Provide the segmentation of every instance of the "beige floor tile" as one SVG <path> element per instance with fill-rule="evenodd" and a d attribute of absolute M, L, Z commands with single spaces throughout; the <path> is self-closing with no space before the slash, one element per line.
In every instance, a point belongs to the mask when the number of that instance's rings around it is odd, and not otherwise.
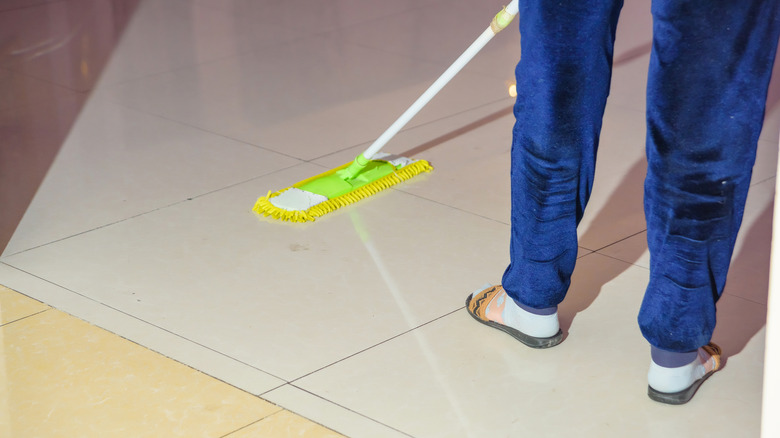
<path fill-rule="evenodd" d="M 49 308 L 48 306 L 38 301 L 34 300 L 5 287 L 0 284 L 0 325 L 4 325 L 30 315 L 40 312 Z"/>
<path fill-rule="evenodd" d="M 30 295 L 54 308 L 84 320 L 168 357 L 254 395 L 260 395 L 284 385 L 285 381 L 261 371 L 254 367 L 171 331 L 167 331 L 138 317 L 117 310 L 87 296 L 79 294 L 50 282 L 0 263 L 0 277 L 6 286 L 15 290 L 31 291 Z"/>
<path fill-rule="evenodd" d="M 9 437 L 208 437 L 221 436 L 270 415 L 280 409 L 274 405 L 61 312 L 51 310 L 4 327 L 0 331 L 2 351 L 0 369 L 0 411 L 4 417 L 0 422 L 0 436 Z"/>
<path fill-rule="evenodd" d="M 338 438 L 343 436 L 320 425 L 288 411 L 281 411 L 247 427 L 236 432 L 229 434 L 224 438 L 243 438 L 266 437 L 276 437 L 281 438 L 290 437 L 313 438 Z"/>

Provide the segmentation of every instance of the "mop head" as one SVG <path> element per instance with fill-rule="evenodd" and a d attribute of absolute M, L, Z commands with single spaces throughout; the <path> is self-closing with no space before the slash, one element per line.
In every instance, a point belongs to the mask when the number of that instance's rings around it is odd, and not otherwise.
<path fill-rule="evenodd" d="M 256 213 L 284 221 L 299 222 L 313 221 L 317 218 L 344 206 L 354 203 L 424 172 L 430 172 L 433 168 L 426 160 L 412 160 L 408 158 L 392 156 L 385 154 L 377 154 L 358 175 L 352 178 L 345 178 L 343 172 L 352 162 L 295 184 L 291 187 L 275 192 L 269 192 L 267 196 L 258 199 L 253 209 Z"/>

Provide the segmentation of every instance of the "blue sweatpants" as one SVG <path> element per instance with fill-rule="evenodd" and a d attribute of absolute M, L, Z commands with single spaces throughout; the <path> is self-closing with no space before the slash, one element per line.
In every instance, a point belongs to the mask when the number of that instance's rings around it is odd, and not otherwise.
<path fill-rule="evenodd" d="M 670 352 L 688 352 L 708 343 L 715 326 L 715 303 L 721 295 L 743 213 L 765 109 L 767 90 L 780 32 L 780 0 L 652 0 L 653 42 L 648 78 L 646 150 L 649 168 L 645 182 L 645 211 L 651 260 L 650 279 L 639 314 L 640 329 L 651 345 Z M 522 56 L 516 70 L 518 95 L 515 107 L 511 170 L 512 194 L 510 262 L 501 284 L 516 302 L 544 313 L 560 303 L 567 292 L 577 256 L 577 227 L 590 196 L 603 113 L 609 91 L 615 30 L 623 0 L 520 0 L 520 24 Z"/>

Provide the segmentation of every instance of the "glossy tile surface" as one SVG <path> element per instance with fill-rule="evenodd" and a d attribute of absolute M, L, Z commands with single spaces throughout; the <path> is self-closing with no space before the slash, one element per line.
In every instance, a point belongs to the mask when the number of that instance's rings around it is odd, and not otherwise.
<path fill-rule="evenodd" d="M 296 164 L 298 160 L 118 105 L 94 94 L 82 111 L 80 118 L 89 122 L 76 124 L 65 141 L 57 159 L 27 211 L 27 219 L 21 223 L 5 250 L 5 254 L 12 254 L 152 211 Z"/>
<path fill-rule="evenodd" d="M 124 105 L 301 159 L 312 159 L 375 139 L 444 71 L 446 65 L 379 52 L 347 41 L 336 31 L 283 44 L 262 48 L 250 53 L 131 82 L 106 91 L 112 99 Z M 464 71 L 408 125 L 413 126 L 493 101 L 507 95 L 503 81 Z"/>
<path fill-rule="evenodd" d="M 572 290 L 560 309 L 566 342 L 548 351 L 529 350 L 505 335 L 475 323 L 462 308 L 466 295 L 486 283 L 498 283 L 509 259 L 509 167 L 513 102 L 507 91 L 520 50 L 515 26 L 499 34 L 442 92 L 387 145 L 386 151 L 431 161 L 435 170 L 308 224 L 277 223 L 249 212 L 256 198 L 351 160 L 381 134 L 486 26 L 502 4 L 461 0 L 324 0 L 320 1 L 190 0 L 8 0 L 0 8 L 0 249 L 0 282 L 42 303 L 0 290 L 3 345 L 20 345 L 17 356 L 5 355 L 5 389 L 56 387 L 56 380 L 31 383 L 21 364 L 45 345 L 65 360 L 76 379 L 110 378 L 122 385 L 134 378 L 131 407 L 154 387 L 179 405 L 169 416 L 157 408 L 146 418 L 163 428 L 187 413 L 185 436 L 348 436 L 352 437 L 509 436 L 757 436 L 759 424 L 769 244 L 780 119 L 778 77 L 772 83 L 746 213 L 714 338 L 726 351 L 727 367 L 705 384 L 692 403 L 678 409 L 653 403 L 645 396 L 648 349 L 635 323 L 648 275 L 642 195 L 645 166 L 645 88 L 651 40 L 650 0 L 626 2 L 618 28 L 611 92 L 605 114 L 593 193 L 579 230 L 580 252 Z M 56 410 L 48 423 L 40 405 L 18 414 L 21 398 L 3 398 L 0 422 L 24 430 L 76 427 Z M 111 420 L 119 395 L 93 409 L 89 398 L 67 404 L 73 413 L 98 409 L 105 419 L 95 426 L 120 428 L 140 421 L 136 410 Z M 161 360 L 152 350 L 176 360 L 138 372 L 122 368 Z M 54 333 L 21 343 L 44 328 Z M 219 385 L 207 375 L 247 392 Z M 176 437 L 177 428 L 155 435 Z"/>
<path fill-rule="evenodd" d="M 226 438 L 240 438 L 261 437 L 265 436 L 270 437 L 294 437 L 317 438 L 338 438 L 343 436 L 326 428 L 287 411 L 282 411 L 269 416 L 255 423 L 226 436 Z"/>
<path fill-rule="evenodd" d="M 139 0 L 69 0 L 48 2 L 29 2 L 26 6 L 0 11 L 0 25 L 3 51 L 0 66 L 10 70 L 76 91 L 84 92 L 92 90 L 125 27 L 133 15 Z"/>
<path fill-rule="evenodd" d="M 49 306 L 25 296 L 24 296 L 2 286 L 0 286 L 0 325 L 4 325 L 16 321 L 20 319 L 49 309 Z"/>
<path fill-rule="evenodd" d="M 0 217 L 0 253 L 1 255 L 83 106 L 88 94 L 92 90 L 137 4 L 138 0 L 116 0 L 106 1 L 84 0 L 56 1 L 34 0 L 9 0 L 0 4 L 0 140 L 0 203 L 3 207 L 3 213 Z"/>
<path fill-rule="evenodd" d="M 5 436 L 96 436 L 220 436 L 279 411 L 278 407 L 156 354 L 144 348 L 55 310 L 50 310 L 3 327 L 3 376 L 0 397 L 7 422 L 2 422 Z"/>
<path fill-rule="evenodd" d="M 288 384 L 263 394 L 263 398 L 283 407 L 289 406 L 295 412 L 315 422 L 326 423 L 332 428 L 350 437 L 395 438 L 408 437 L 408 435 L 368 417 L 339 405 L 316 394 L 305 391 L 290 384 Z"/>
<path fill-rule="evenodd" d="M 282 224 L 259 219 L 249 211 L 257 194 L 322 171 L 310 163 L 249 182 L 4 259 L 9 264 L 79 293 L 284 379 L 295 379 L 461 307 L 461 292 L 498 279 L 507 262 L 504 248 L 508 226 L 393 190 L 376 196 L 357 209 L 346 209 L 316 223 L 303 225 Z M 419 211 L 441 218 L 437 221 L 419 221 Z M 89 276 L 71 275 L 89 265 Z M 452 239 L 452 230 L 464 230 L 459 239 Z M 355 325 L 373 327 L 369 330 L 355 330 Z M 437 260 L 439 268 L 428 265 L 430 259 Z M 344 309 L 361 309 L 346 315 Z M 449 268 L 469 265 L 469 270 Z M 409 184 L 422 184 L 424 177 Z M 300 317 L 310 322 L 301 326 Z M 479 228 L 479 234 L 465 232 Z"/>
<path fill-rule="evenodd" d="M 56 437 L 85 436 L 276 436 L 337 437 L 341 435 L 315 423 L 111 334 L 0 286 L 0 308 L 2 315 L 0 334 L 4 351 L 0 375 L 0 427 L 4 436 L 39 436 Z"/>
<path fill-rule="evenodd" d="M 548 350 L 534 350 L 524 347 L 513 338 L 475 323 L 464 309 L 296 382 L 300 387 L 415 436 L 654 436 L 664 432 L 679 436 L 757 436 L 758 429 L 761 377 L 761 361 L 743 357 L 760 354 L 763 344 L 763 331 L 736 330 L 740 335 L 716 333 L 715 340 L 726 340 L 727 351 L 741 354 L 730 359 L 727 367 L 703 386 L 693 403 L 677 409 L 654 403 L 645 396 L 649 349 L 635 340 L 640 337 L 634 318 L 642 296 L 641 284 L 647 280 L 647 271 L 596 254 L 580 259 L 573 289 L 561 309 L 566 338 L 561 346 Z M 729 313 L 736 313 L 735 319 L 761 316 L 762 305 L 730 297 Z M 727 411 L 735 423 L 710 422 L 712 409 Z M 724 316 L 724 329 L 735 329 Z"/>

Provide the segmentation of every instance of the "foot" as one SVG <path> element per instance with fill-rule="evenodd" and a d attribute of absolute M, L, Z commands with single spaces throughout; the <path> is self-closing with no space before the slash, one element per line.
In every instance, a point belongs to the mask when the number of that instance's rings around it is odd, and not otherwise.
<path fill-rule="evenodd" d="M 663 403 L 677 405 L 689 402 L 703 382 L 721 367 L 721 348 L 714 343 L 710 343 L 698 349 L 698 357 L 690 363 L 676 368 L 666 368 L 651 362 L 650 370 L 648 374 L 648 396 L 653 400 Z"/>
<path fill-rule="evenodd" d="M 562 341 L 563 335 L 558 322 L 557 312 L 550 315 L 537 315 L 529 312 L 519 307 L 512 298 L 508 296 L 501 286 L 493 286 L 472 294 L 466 300 L 467 311 L 479 322 L 505 332 L 509 334 L 524 344 L 533 348 L 547 348 L 557 345 Z"/>

